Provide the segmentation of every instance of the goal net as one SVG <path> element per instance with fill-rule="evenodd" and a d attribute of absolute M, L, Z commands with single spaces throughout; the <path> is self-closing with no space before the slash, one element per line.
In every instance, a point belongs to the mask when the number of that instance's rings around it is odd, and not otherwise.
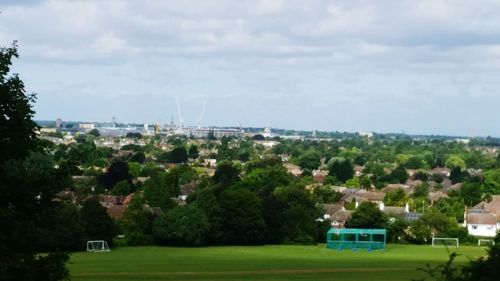
<path fill-rule="evenodd" d="M 478 239 L 478 246 L 490 246 L 495 244 L 494 240 L 490 239 Z"/>
<path fill-rule="evenodd" d="M 444 246 L 449 247 L 449 246 L 454 247 L 459 247 L 459 239 L 457 238 L 441 238 L 433 237 L 432 240 L 432 247 Z"/>
<path fill-rule="evenodd" d="M 87 252 L 109 252 L 110 250 L 106 241 L 102 240 L 90 240 L 92 241 L 87 241 Z"/>

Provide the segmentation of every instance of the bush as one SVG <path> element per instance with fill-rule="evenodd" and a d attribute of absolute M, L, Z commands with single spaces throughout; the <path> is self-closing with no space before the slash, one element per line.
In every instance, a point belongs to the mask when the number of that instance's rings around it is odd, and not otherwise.
<path fill-rule="evenodd" d="M 153 236 L 155 243 L 162 245 L 183 246 L 200 246 L 204 244 L 206 235 L 209 229 L 209 225 L 208 220 L 204 213 L 199 208 L 194 205 L 190 205 L 188 206 L 178 206 L 159 217 L 153 222 Z"/>

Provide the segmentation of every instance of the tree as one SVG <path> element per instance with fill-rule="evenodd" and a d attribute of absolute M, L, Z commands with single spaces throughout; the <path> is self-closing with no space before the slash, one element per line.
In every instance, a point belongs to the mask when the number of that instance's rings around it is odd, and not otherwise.
<path fill-rule="evenodd" d="M 323 185 L 319 187 L 314 189 L 313 194 L 315 198 L 315 200 L 319 203 L 332 203 L 339 202 L 340 200 L 343 196 L 343 194 L 334 190 L 329 186 L 327 186 Z"/>
<path fill-rule="evenodd" d="M 61 190 L 61 180 L 52 158 L 41 151 L 41 144 L 38 140 L 36 132 L 38 127 L 32 119 L 34 115 L 32 104 L 35 100 L 35 94 L 27 95 L 23 83 L 17 74 L 10 74 L 10 68 L 12 64 L 12 58 L 18 57 L 17 46 L 14 42 L 11 48 L 0 48 L 0 192 L 1 196 L 0 203 L 0 279 L 5 280 L 45 280 L 52 281 L 69 279 L 69 273 L 64 264 L 70 258 L 66 253 L 57 252 L 56 248 L 49 247 L 44 249 L 38 242 L 40 233 L 47 227 L 47 220 L 42 215 L 53 208 L 57 208 L 53 199 L 55 193 Z M 53 232 L 49 232 L 47 239 L 54 239 Z M 45 249 L 46 255 L 38 255 Z"/>
<path fill-rule="evenodd" d="M 406 170 L 403 166 L 398 166 L 393 170 L 389 176 L 389 180 L 394 183 L 404 183 L 408 180 L 409 176 Z"/>
<path fill-rule="evenodd" d="M 99 177 L 99 181 L 101 185 L 108 189 L 110 189 L 114 187 L 116 183 L 125 180 L 130 184 L 132 183 L 131 176 L 129 172 L 128 163 L 121 161 L 116 161 L 111 164 L 106 173 Z"/>
<path fill-rule="evenodd" d="M 140 176 L 142 167 L 138 162 L 128 162 L 128 166 L 129 174 L 130 174 L 132 178 L 136 178 Z"/>
<path fill-rule="evenodd" d="M 153 226 L 153 235 L 155 242 L 162 245 L 183 246 L 200 246 L 205 243 L 205 239 L 209 230 L 209 226 L 208 219 L 200 209 L 194 205 L 190 205 L 186 206 L 178 206 L 155 219 Z"/>
<path fill-rule="evenodd" d="M 362 176 L 361 176 L 359 180 L 359 184 L 360 184 L 362 188 L 367 189 L 373 188 L 372 187 L 372 181 L 369 176 L 364 175 Z"/>
<path fill-rule="evenodd" d="M 454 184 L 459 183 L 463 181 L 466 176 L 468 175 L 467 171 L 462 171 L 462 168 L 458 167 L 453 167 L 450 172 L 450 179 L 453 185 Z"/>
<path fill-rule="evenodd" d="M 347 223 L 347 227 L 352 228 L 384 228 L 387 220 L 385 214 L 378 208 L 376 204 L 369 202 L 362 202 L 356 209 L 352 214 L 350 219 Z"/>
<path fill-rule="evenodd" d="M 188 160 L 188 155 L 186 149 L 183 147 L 175 147 L 169 154 L 169 162 L 178 164 L 181 163 L 186 163 Z"/>
<path fill-rule="evenodd" d="M 117 195 L 127 195 L 132 191 L 131 189 L 131 185 L 125 180 L 123 180 L 119 182 L 115 184 L 115 185 L 111 191 L 112 194 Z"/>
<path fill-rule="evenodd" d="M 408 195 L 406 193 L 402 188 L 399 188 L 395 190 L 387 193 L 383 200 L 385 205 L 392 206 L 405 206 L 406 203 L 408 203 L 409 199 Z"/>
<path fill-rule="evenodd" d="M 41 246 L 40 251 L 46 252 L 52 249 L 58 249 L 66 251 L 80 251 L 84 249 L 86 244 L 87 238 L 81 217 L 76 206 L 70 203 L 57 203 L 52 208 L 44 210 L 41 216 L 43 222 L 40 230 L 37 235 L 38 241 L 32 241 Z"/>
<path fill-rule="evenodd" d="M 447 217 L 446 215 L 436 211 L 427 212 L 419 219 L 411 222 L 409 227 L 408 236 L 411 241 L 415 243 L 424 243 L 430 241 L 432 237 L 439 237 L 440 235 L 444 235 L 441 237 L 454 237 L 452 236 L 446 236 L 446 232 L 453 228 L 457 228 L 458 224 L 455 219 Z"/>
<path fill-rule="evenodd" d="M 197 159 L 199 155 L 198 148 L 196 145 L 191 145 L 188 152 L 188 157 L 191 159 Z"/>
<path fill-rule="evenodd" d="M 348 187 L 355 188 L 360 188 L 361 186 L 359 178 L 355 177 L 353 178 L 352 178 L 346 181 L 345 185 Z"/>
<path fill-rule="evenodd" d="M 80 211 L 80 215 L 84 223 L 85 231 L 89 240 L 105 240 L 111 247 L 113 244 L 113 239 L 117 234 L 117 228 L 113 220 L 107 213 L 106 208 L 102 206 L 97 200 L 93 199 L 89 199 L 83 203 L 82 209 Z"/>
<path fill-rule="evenodd" d="M 470 207 L 475 205 L 479 203 L 482 200 L 483 196 L 482 188 L 481 184 L 477 183 L 465 182 L 462 186 L 459 192 L 460 196 L 465 204 Z"/>
<path fill-rule="evenodd" d="M 314 149 L 310 149 L 308 150 L 302 154 L 298 161 L 299 166 L 305 169 L 313 170 L 318 168 L 320 164 L 321 155 Z"/>
<path fill-rule="evenodd" d="M 146 157 L 144 153 L 145 152 L 139 151 L 135 153 L 134 153 L 130 159 L 128 159 L 132 162 L 136 162 L 141 164 L 145 164 L 144 163 L 146 159 Z"/>
<path fill-rule="evenodd" d="M 212 244 L 221 244 L 225 235 L 223 227 L 222 215 L 222 211 L 219 204 L 217 196 L 221 190 L 217 190 L 214 186 L 210 186 L 196 191 L 196 198 L 194 203 L 201 209 L 206 216 L 208 220 L 209 224 L 209 230 L 207 234 L 207 243 Z"/>
<path fill-rule="evenodd" d="M 219 203 L 221 209 L 223 229 L 224 229 L 224 241 L 229 244 L 241 244 L 245 245 L 252 244 L 258 244 L 263 243 L 266 236 L 266 226 L 263 217 L 263 209 L 261 201 L 253 192 L 243 189 L 230 188 L 222 192 L 220 196 Z"/>
<path fill-rule="evenodd" d="M 19 159 L 28 155 L 29 151 L 36 150 L 39 145 L 36 132 L 39 128 L 33 120 L 34 112 L 31 104 L 35 102 L 36 98 L 35 94 L 31 94 L 27 95 L 24 88 L 24 84 L 20 79 L 17 74 L 9 75 L 13 57 L 18 57 L 17 48 L 15 42 L 11 48 L 0 48 L 0 136 L 0 161 L 3 162 L 9 159 Z"/>
<path fill-rule="evenodd" d="M 241 187 L 250 190 L 254 192 L 261 197 L 269 194 L 273 192 L 276 187 L 283 186 L 288 186 L 292 181 L 292 177 L 284 167 L 280 164 L 281 165 L 274 165 L 266 167 L 252 169 L 237 185 Z"/>
<path fill-rule="evenodd" d="M 423 182 L 414 188 L 414 193 L 411 195 L 415 198 L 421 197 L 426 198 L 428 197 L 430 185 L 426 182 Z"/>
<path fill-rule="evenodd" d="M 484 181 L 483 188 L 485 193 L 489 195 L 500 194 L 500 169 L 494 169 L 496 170 L 491 170 L 486 172 L 484 176 Z M 500 154 L 499 157 L 500 159 Z"/>
<path fill-rule="evenodd" d="M 391 219 L 387 221 L 386 227 L 387 231 L 387 241 L 394 242 L 392 243 L 397 243 L 405 239 L 406 234 L 406 230 L 408 226 L 408 223 L 403 219 L 395 218 L 391 218 Z"/>
<path fill-rule="evenodd" d="M 353 178 L 354 174 L 354 169 L 353 169 L 351 161 L 347 159 L 343 160 L 342 159 L 338 159 L 333 162 L 329 170 L 329 175 L 335 176 L 339 181 L 345 182 L 350 179 Z"/>
<path fill-rule="evenodd" d="M 122 231 L 125 236 L 127 240 L 127 245 L 148 245 L 152 243 L 152 224 L 154 219 L 153 215 L 150 211 L 146 209 L 144 204 L 145 202 L 143 198 L 139 195 L 134 194 L 130 204 L 126 208 L 123 215 L 118 222 Z"/>
<path fill-rule="evenodd" d="M 143 188 L 144 192 L 143 194 L 144 198 L 148 204 L 152 207 L 160 207 L 164 211 L 172 208 L 176 205 L 171 199 L 171 197 L 176 196 L 175 189 L 178 188 L 172 181 L 166 181 L 166 174 L 159 174 L 153 176 L 148 180 L 144 183 Z"/>
<path fill-rule="evenodd" d="M 276 188 L 271 197 L 266 199 L 265 210 L 264 214 L 268 227 L 271 242 L 276 238 L 280 243 L 291 244 L 308 244 L 315 243 L 318 234 L 315 220 L 321 216 L 321 212 L 317 207 L 310 193 L 301 185 L 293 185 L 285 187 L 280 187 Z"/>
<path fill-rule="evenodd" d="M 231 164 L 233 163 L 225 161 L 223 162 L 218 164 L 215 172 L 213 177 L 212 178 L 215 183 L 219 183 L 223 185 L 228 186 L 233 183 L 239 180 L 239 169 L 233 165 Z"/>
<path fill-rule="evenodd" d="M 98 129 L 93 129 L 89 131 L 88 134 L 91 135 L 96 136 L 94 137 L 99 137 L 100 135 L 100 133 Z"/>
<path fill-rule="evenodd" d="M 465 162 L 461 156 L 457 155 L 452 155 L 448 157 L 445 163 L 445 166 L 451 169 L 456 168 L 465 169 L 466 167 L 466 166 Z"/>

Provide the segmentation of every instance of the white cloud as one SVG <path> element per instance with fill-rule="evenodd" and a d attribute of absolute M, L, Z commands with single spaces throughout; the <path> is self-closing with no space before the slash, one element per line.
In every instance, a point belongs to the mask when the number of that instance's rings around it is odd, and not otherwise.
<path fill-rule="evenodd" d="M 164 95 L 166 104 L 172 96 L 181 95 L 188 101 L 216 100 L 222 112 L 210 115 L 214 123 L 226 120 L 223 108 L 239 108 L 251 123 L 251 112 L 260 112 L 262 118 L 275 119 L 274 123 L 306 127 L 308 122 L 320 122 L 325 129 L 355 126 L 351 121 L 329 123 L 325 120 L 335 119 L 335 114 L 326 109 L 333 107 L 340 112 L 360 115 L 351 120 L 366 120 L 366 127 L 389 131 L 404 124 L 393 124 L 394 118 L 384 112 L 389 111 L 401 116 L 409 112 L 424 119 L 429 118 L 429 112 L 445 116 L 455 114 L 451 109 L 435 110 L 436 104 L 443 104 L 443 100 L 453 100 L 455 106 L 464 110 L 471 104 L 488 106 L 500 102 L 500 83 L 496 75 L 500 67 L 500 2 L 492 0 L 471 0 L 373 1 L 275 0 L 153 1 L 46 0 L 21 3 L 0 3 L 0 43 L 7 46 L 13 40 L 19 40 L 21 55 L 18 68 L 21 74 L 26 73 L 27 84 L 40 94 L 39 116 L 54 118 L 57 103 L 72 104 L 71 95 L 81 97 L 93 93 L 108 100 L 121 96 L 148 98 L 155 101 Z M 438 133 L 448 128 L 443 125 L 431 127 L 404 122 L 417 131 Z M 161 108 L 156 101 L 148 106 L 154 108 L 134 118 L 158 118 L 152 112 Z M 86 118 L 97 111 L 104 117 L 110 109 L 104 106 L 91 112 L 72 111 Z M 499 130 L 485 116 L 484 133 Z M 58 76 L 63 82 L 55 83 L 48 74 Z M 135 105 L 123 103 L 125 113 Z M 283 121 L 276 110 L 282 110 L 287 121 Z M 414 104 L 423 105 L 421 113 Z M 461 133 L 455 127 L 450 133 Z M 457 116 L 461 120 L 466 121 L 465 116 Z M 267 115 L 264 108 L 272 109 Z"/>

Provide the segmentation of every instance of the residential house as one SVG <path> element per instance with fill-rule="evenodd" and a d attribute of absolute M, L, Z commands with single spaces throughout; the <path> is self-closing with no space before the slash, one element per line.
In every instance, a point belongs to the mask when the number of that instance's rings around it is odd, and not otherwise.
<path fill-rule="evenodd" d="M 328 173 L 327 171 L 317 170 L 313 170 L 313 178 L 314 182 L 319 183 L 324 183 L 325 180 Z"/>
<path fill-rule="evenodd" d="M 294 164 L 290 163 L 284 163 L 283 165 L 287 170 L 290 173 L 294 176 L 297 177 L 301 175 L 303 171 L 302 170 L 300 167 Z"/>
<path fill-rule="evenodd" d="M 466 209 L 464 216 L 464 224 L 467 228 L 469 234 L 474 236 L 487 237 L 495 237 L 500 230 L 500 213 L 497 211 L 500 210 L 500 195 L 493 195 L 490 202 L 484 201 L 479 203 L 475 206 L 470 209 Z"/>
<path fill-rule="evenodd" d="M 327 219 L 331 221 L 331 226 L 335 228 L 344 228 L 345 226 L 346 221 L 350 219 L 352 212 L 353 211 L 349 211 L 344 208 L 343 204 L 323 204 L 324 215 L 324 219 Z"/>

